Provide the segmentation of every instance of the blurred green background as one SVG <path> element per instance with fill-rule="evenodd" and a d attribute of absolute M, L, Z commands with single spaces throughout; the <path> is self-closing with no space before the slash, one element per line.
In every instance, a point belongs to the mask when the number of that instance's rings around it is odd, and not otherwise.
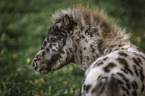
<path fill-rule="evenodd" d="M 118 21 L 118 25 L 121 26 L 126 27 L 128 32 L 132 32 L 132 36 L 131 40 L 133 44 L 135 44 L 145 50 L 145 11 L 144 13 L 145 5 L 145 0 L 0 0 L 0 96 L 80 96 L 81 92 L 81 87 L 83 80 L 84 72 L 78 68 L 73 64 L 66 66 L 60 70 L 54 72 L 47 75 L 40 74 L 34 71 L 30 65 L 33 58 L 36 53 L 40 50 L 43 40 L 47 33 L 49 28 L 54 24 L 51 21 L 51 17 L 53 13 L 58 10 L 68 8 L 72 8 L 78 4 L 81 4 L 85 6 L 89 5 L 96 8 L 98 5 L 99 9 L 103 8 L 108 16 Z"/>

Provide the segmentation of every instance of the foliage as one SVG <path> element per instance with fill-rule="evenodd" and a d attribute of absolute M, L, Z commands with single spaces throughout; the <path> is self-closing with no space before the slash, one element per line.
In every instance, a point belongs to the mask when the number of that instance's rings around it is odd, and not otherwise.
<path fill-rule="evenodd" d="M 143 27 L 137 28 L 131 25 L 136 23 L 130 22 L 129 15 L 123 12 L 127 12 L 122 7 L 123 5 L 119 6 L 115 6 L 112 2 L 107 2 L 107 0 L 102 0 L 98 1 L 92 0 L 88 1 L 88 0 L 35 0 L 0 0 L 0 96 L 80 96 L 81 90 L 81 84 L 82 86 L 84 72 L 75 66 L 74 64 L 70 64 L 60 70 L 50 74 L 46 75 L 40 74 L 34 71 L 30 65 L 31 62 L 34 56 L 39 50 L 41 46 L 43 40 L 46 35 L 49 28 L 52 24 L 51 19 L 52 14 L 59 9 L 65 8 L 72 7 L 78 4 L 86 5 L 88 4 L 96 8 L 96 2 L 99 8 L 105 8 L 107 13 L 114 18 L 119 19 L 119 25 L 126 26 L 130 32 L 130 30 L 134 32 L 133 39 L 131 39 L 133 43 L 145 49 L 145 35 Z M 127 5 L 129 3 L 123 2 Z M 145 23 L 139 23 L 143 25 Z M 129 11 L 130 12 L 131 8 Z"/>
<path fill-rule="evenodd" d="M 98 5 L 99 7 L 103 8 L 103 7 L 105 8 L 108 15 L 114 17 L 112 18 L 116 18 L 119 22 L 119 25 L 122 26 L 126 27 L 128 31 L 132 33 L 132 37 L 131 40 L 134 44 L 139 46 L 140 47 L 145 50 L 145 41 L 144 43 L 145 39 L 145 14 L 144 10 L 145 8 L 144 3 L 145 5 L 145 0 L 94 0 Z"/>

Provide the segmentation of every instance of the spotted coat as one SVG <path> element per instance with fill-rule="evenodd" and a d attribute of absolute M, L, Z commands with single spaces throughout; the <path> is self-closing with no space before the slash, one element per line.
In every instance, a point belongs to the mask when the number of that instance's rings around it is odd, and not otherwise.
<path fill-rule="evenodd" d="M 97 10 L 92 11 L 87 8 L 83 8 L 81 5 L 73 9 L 63 10 L 54 14 L 52 19 L 55 23 L 49 30 L 47 35 L 44 41 L 41 49 L 36 55 L 33 60 L 32 65 L 36 71 L 45 74 L 57 70 L 71 62 L 76 63 L 78 67 L 85 71 L 86 71 L 85 76 L 84 83 L 82 87 L 82 96 L 144 96 L 145 86 L 145 54 L 137 47 L 130 42 L 130 35 L 126 33 L 125 29 L 120 28 L 113 22 L 108 20 L 102 12 Z"/>
<path fill-rule="evenodd" d="M 109 54 L 106 55 L 99 58 L 94 62 L 92 64 L 87 70 L 85 74 L 85 80 L 82 88 L 82 92 L 84 96 L 144 96 L 143 93 L 145 91 L 144 87 L 145 83 L 144 77 L 145 69 L 144 71 L 145 65 L 144 67 L 145 62 L 144 53 L 138 51 L 138 50 L 130 48 L 124 48 L 126 49 L 121 49 L 114 51 Z"/>

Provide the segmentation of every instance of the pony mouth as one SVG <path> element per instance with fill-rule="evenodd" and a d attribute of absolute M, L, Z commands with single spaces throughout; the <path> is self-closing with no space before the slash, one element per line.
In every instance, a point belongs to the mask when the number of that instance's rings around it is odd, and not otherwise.
<path fill-rule="evenodd" d="M 42 64 L 40 68 L 36 70 L 39 72 L 43 74 L 47 74 L 51 71 L 49 70 L 48 69 L 48 68 L 46 64 Z"/>
<path fill-rule="evenodd" d="M 44 71 L 38 71 L 42 74 L 46 74 L 50 73 L 46 70 L 42 70 Z"/>
<path fill-rule="evenodd" d="M 51 66 L 48 66 L 52 64 L 50 64 L 46 65 L 48 64 L 43 64 L 39 66 L 41 67 L 35 71 L 39 72 L 43 74 L 47 74 L 51 72 L 54 72 L 55 69 Z"/>

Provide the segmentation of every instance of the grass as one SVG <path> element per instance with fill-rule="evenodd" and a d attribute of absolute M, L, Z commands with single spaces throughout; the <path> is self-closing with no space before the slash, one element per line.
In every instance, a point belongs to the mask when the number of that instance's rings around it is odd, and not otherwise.
<path fill-rule="evenodd" d="M 50 19 L 52 14 L 59 10 L 63 8 L 71 8 L 79 4 L 86 5 L 88 4 L 92 6 L 96 7 L 96 3 L 92 0 L 88 1 L 88 0 L 37 0 L 12 0 L 14 1 L 6 0 L 0 0 L 0 96 L 80 96 L 81 92 L 81 87 L 83 82 L 84 72 L 75 66 L 75 64 L 70 64 L 66 66 L 60 70 L 54 72 L 47 75 L 40 74 L 34 71 L 30 64 L 32 60 L 35 55 L 39 50 L 42 44 L 43 40 L 46 35 L 49 28 L 53 24 Z M 140 32 L 135 34 L 131 40 L 140 47 L 145 48 L 144 40 L 145 34 Z M 98 2 L 98 6 L 101 7 L 108 8 L 106 4 L 102 2 Z M 116 17 L 112 15 L 112 17 L 118 18 Z M 122 19 L 120 25 L 122 25 Z M 131 30 L 131 28 L 127 28 Z"/>
<path fill-rule="evenodd" d="M 0 96 L 75 96 L 80 96 L 81 90 L 81 85 L 83 80 L 83 76 L 84 72 L 78 68 L 73 64 L 70 64 L 62 69 L 63 70 L 55 71 L 54 73 L 50 73 L 47 75 L 40 74 L 34 71 L 30 64 L 35 55 L 39 50 L 42 44 L 42 42 L 49 28 L 52 24 L 51 19 L 50 19 L 52 14 L 57 10 L 61 8 L 63 8 L 72 7 L 78 3 L 84 1 L 82 0 L 70 0 L 72 1 L 64 0 L 42 0 L 44 1 L 38 0 L 18 0 L 10 1 L 6 0 L 4 1 L 0 1 L 1 12 L 0 19 L 0 29 L 2 33 L 1 34 L 0 49 L 1 47 L 0 56 Z M 7 6 L 9 7 L 4 7 Z"/>

